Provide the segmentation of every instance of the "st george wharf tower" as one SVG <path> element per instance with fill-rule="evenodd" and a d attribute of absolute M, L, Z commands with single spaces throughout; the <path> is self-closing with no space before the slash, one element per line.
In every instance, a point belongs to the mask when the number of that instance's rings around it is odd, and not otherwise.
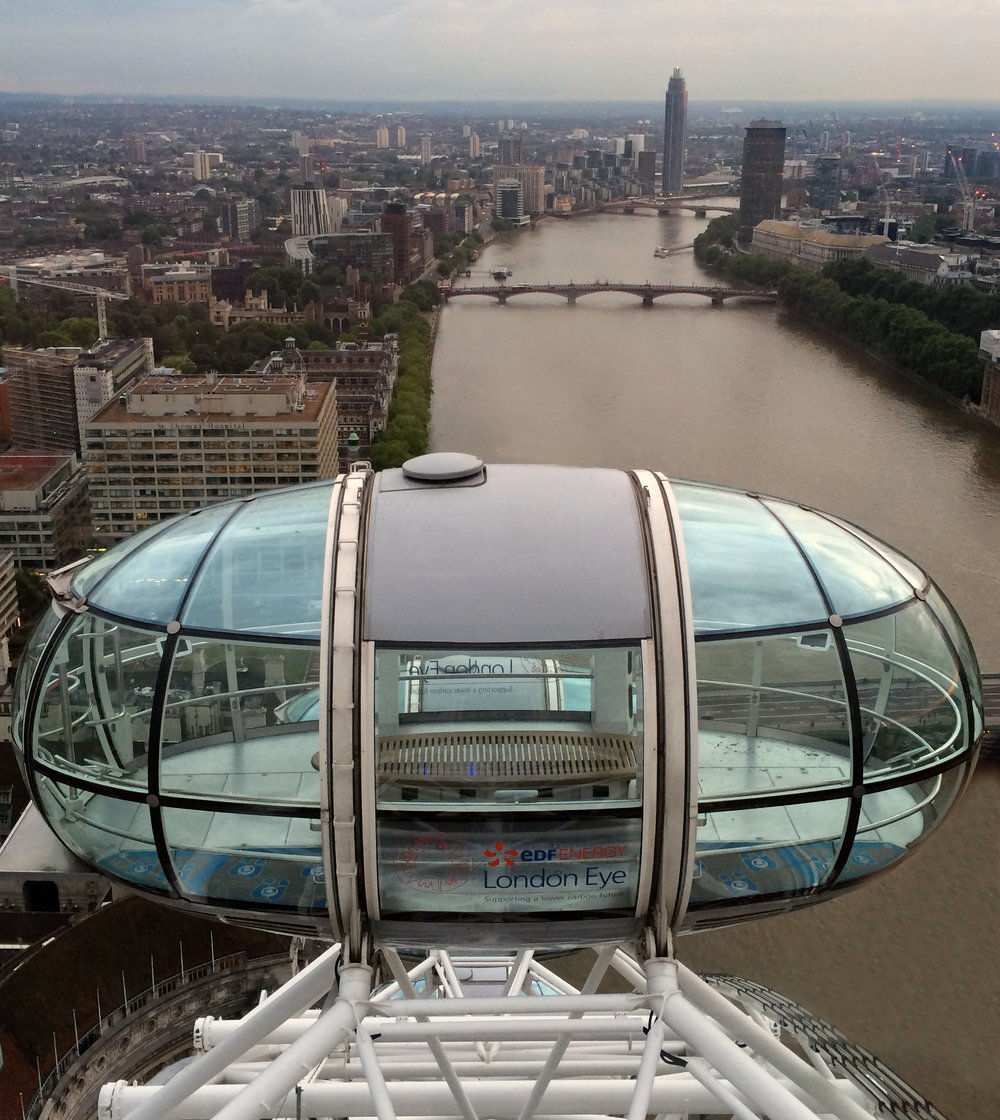
<path fill-rule="evenodd" d="M 662 180 L 662 194 L 667 195 L 679 194 L 683 189 L 683 166 L 685 150 L 687 97 L 686 84 L 679 67 L 675 67 L 667 86 L 665 104 L 664 146 Z"/>

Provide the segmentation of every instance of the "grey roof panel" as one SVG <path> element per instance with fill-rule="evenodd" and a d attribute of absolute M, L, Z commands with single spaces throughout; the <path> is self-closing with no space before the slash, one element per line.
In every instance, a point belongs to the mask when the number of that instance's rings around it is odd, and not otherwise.
<path fill-rule="evenodd" d="M 651 624 L 645 561 L 635 494 L 627 473 L 610 470 L 518 465 L 489 466 L 479 485 L 411 482 L 398 471 L 385 471 L 378 479 L 369 525 L 364 635 L 366 639 L 422 644 L 498 645 L 635 639 L 650 635 Z"/>

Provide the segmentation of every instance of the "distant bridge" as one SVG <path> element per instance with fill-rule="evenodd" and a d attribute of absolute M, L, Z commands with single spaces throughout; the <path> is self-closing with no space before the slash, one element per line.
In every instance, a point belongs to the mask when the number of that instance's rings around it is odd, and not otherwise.
<path fill-rule="evenodd" d="M 571 281 L 563 284 L 534 284 L 473 286 L 441 290 L 446 301 L 461 296 L 488 296 L 504 305 L 511 297 L 530 294 L 549 294 L 561 296 L 571 303 L 575 303 L 578 297 L 603 292 L 618 292 L 638 296 L 646 306 L 651 306 L 658 297 L 677 294 L 691 294 L 707 297 L 714 306 L 721 306 L 729 299 L 745 299 L 774 302 L 777 293 L 771 289 L 732 288 L 717 286 L 608 282 L 578 284 Z"/>
<path fill-rule="evenodd" d="M 601 212 L 634 213 L 638 209 L 654 209 L 660 214 L 666 214 L 681 209 L 694 211 L 698 216 L 704 216 L 708 210 L 727 213 L 739 213 L 739 206 L 718 205 L 688 196 L 642 196 L 597 203 L 594 208 Z"/>

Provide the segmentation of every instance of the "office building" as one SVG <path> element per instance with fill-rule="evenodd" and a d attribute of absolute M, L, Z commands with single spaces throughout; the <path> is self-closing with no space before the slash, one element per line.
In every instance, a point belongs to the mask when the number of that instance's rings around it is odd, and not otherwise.
<path fill-rule="evenodd" d="M 429 164 L 432 160 L 432 135 L 425 133 L 421 135 L 420 160 L 422 164 Z"/>
<path fill-rule="evenodd" d="M 662 178 L 662 194 L 667 195 L 680 194 L 683 190 L 683 175 L 686 139 L 686 123 L 687 97 L 686 82 L 682 75 L 681 68 L 677 66 L 669 80 L 665 98 L 664 147 Z"/>
<path fill-rule="evenodd" d="M 376 129 L 376 149 L 389 149 L 389 131 L 388 127 L 381 126 Z"/>
<path fill-rule="evenodd" d="M 754 227 L 761 221 L 778 219 L 780 215 L 783 186 L 783 174 L 786 131 L 780 122 L 762 119 L 751 122 L 746 128 L 744 141 L 740 212 L 739 240 L 747 245 L 751 241 Z"/>
<path fill-rule="evenodd" d="M 14 451 L 0 454 L 0 551 L 12 553 L 16 566 L 39 572 L 51 571 L 82 555 L 89 542 L 89 516 L 87 502 L 87 473 L 75 454 L 63 455 L 28 454 Z"/>
<path fill-rule="evenodd" d="M 317 188 L 293 188 L 290 193 L 293 236 L 311 236 L 334 233 L 325 190 Z"/>
<path fill-rule="evenodd" d="M 261 227 L 262 217 L 259 203 L 256 199 L 248 198 L 222 203 L 220 218 L 221 231 L 233 242 L 242 243 L 252 240 L 253 235 Z"/>
<path fill-rule="evenodd" d="M 840 232 L 819 221 L 803 222 L 772 220 L 766 219 L 751 227 L 753 251 L 792 263 L 800 267 L 818 270 L 828 263 L 864 258 L 872 247 L 887 244 L 888 238 L 882 235 L 856 232 Z"/>
<path fill-rule="evenodd" d="M 839 209 L 842 174 L 842 160 L 840 154 L 829 152 L 818 155 L 814 162 L 814 173 L 809 185 L 810 205 L 817 210 L 835 214 Z"/>
<path fill-rule="evenodd" d="M 82 449 L 84 427 L 91 417 L 125 390 L 134 381 L 152 375 L 155 365 L 152 338 L 130 338 L 101 340 L 89 349 L 81 353 L 74 367 L 74 380 L 78 435 L 77 450 Z"/>
<path fill-rule="evenodd" d="M 337 466 L 335 394 L 333 384 L 306 386 L 301 376 L 226 377 L 210 374 L 169 378 L 158 374 L 135 383 L 129 390 L 90 419 L 86 427 L 84 457 L 91 480 L 91 511 L 94 543 L 107 546 L 148 525 L 201 505 L 265 489 L 334 476 Z"/>

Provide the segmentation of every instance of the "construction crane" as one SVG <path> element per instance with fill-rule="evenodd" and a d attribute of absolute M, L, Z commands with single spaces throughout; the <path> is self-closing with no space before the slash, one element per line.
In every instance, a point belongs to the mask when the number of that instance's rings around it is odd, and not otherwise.
<path fill-rule="evenodd" d="M 6 278 L 9 282 L 11 290 L 16 298 L 20 285 L 25 284 L 47 287 L 93 298 L 96 302 L 99 339 L 106 339 L 108 331 L 106 306 L 108 301 L 125 301 L 131 298 L 127 294 L 108 290 L 97 286 L 80 284 L 68 281 L 45 277 L 19 275 L 17 266 L 9 266 L 0 270 L 0 280 Z"/>
<path fill-rule="evenodd" d="M 964 212 L 963 219 L 963 229 L 967 231 L 973 231 L 975 226 L 975 198 L 974 193 L 968 182 L 963 163 L 962 157 L 957 157 L 952 154 L 951 158 L 955 171 L 963 203 Z"/>

